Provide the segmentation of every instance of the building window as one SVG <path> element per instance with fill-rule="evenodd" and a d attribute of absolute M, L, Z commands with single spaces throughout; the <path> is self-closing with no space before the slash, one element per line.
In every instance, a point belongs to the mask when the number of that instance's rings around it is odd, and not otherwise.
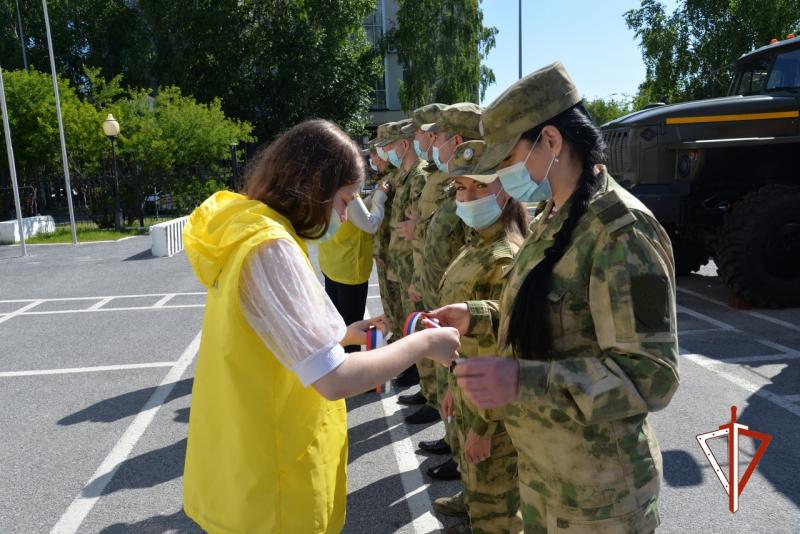
<path fill-rule="evenodd" d="M 377 47 L 383 37 L 383 0 L 376 0 L 376 7 L 369 16 L 365 19 L 365 28 L 368 38 L 373 45 Z M 371 93 L 372 103 L 369 109 L 376 110 L 386 109 L 386 93 L 385 80 L 383 76 L 379 76 L 375 81 L 373 89 Z"/>

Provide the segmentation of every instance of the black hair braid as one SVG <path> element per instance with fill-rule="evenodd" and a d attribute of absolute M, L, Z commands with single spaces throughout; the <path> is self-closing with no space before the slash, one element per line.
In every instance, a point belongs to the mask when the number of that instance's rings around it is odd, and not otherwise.
<path fill-rule="evenodd" d="M 515 298 L 505 343 L 511 347 L 516 357 L 526 359 L 552 359 L 552 334 L 548 317 L 547 297 L 550 290 L 550 277 L 555 266 L 568 250 L 574 230 L 587 210 L 592 197 L 598 188 L 600 178 L 595 169 L 596 165 L 605 161 L 605 146 L 600 132 L 589 117 L 581 103 L 549 121 L 525 133 L 522 138 L 534 142 L 547 124 L 552 125 L 560 131 L 565 140 L 582 160 L 582 172 L 576 189 L 570 197 L 568 216 L 554 237 L 554 243 L 545 250 L 543 260 L 528 273 Z"/>

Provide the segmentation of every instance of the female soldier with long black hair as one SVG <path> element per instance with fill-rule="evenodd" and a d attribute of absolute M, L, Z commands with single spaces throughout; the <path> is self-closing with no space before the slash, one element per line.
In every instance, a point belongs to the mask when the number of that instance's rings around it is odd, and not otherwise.
<path fill-rule="evenodd" d="M 518 200 L 545 201 L 507 277 L 501 301 L 479 301 L 446 306 L 429 314 L 443 323 L 474 335 L 499 327 L 500 358 L 476 358 L 457 365 L 455 372 L 464 394 L 480 408 L 504 408 L 503 420 L 517 450 L 523 518 L 526 532 L 612 533 L 653 531 L 659 524 L 656 502 L 660 484 L 661 454 L 646 415 L 667 405 L 678 385 L 674 265 L 669 239 L 650 211 L 611 178 L 603 166 L 605 148 L 600 133 L 582 106 L 580 94 L 562 65 L 557 63 L 522 78 L 483 111 L 482 126 L 487 146 L 477 172 L 496 169 L 505 190 Z"/>

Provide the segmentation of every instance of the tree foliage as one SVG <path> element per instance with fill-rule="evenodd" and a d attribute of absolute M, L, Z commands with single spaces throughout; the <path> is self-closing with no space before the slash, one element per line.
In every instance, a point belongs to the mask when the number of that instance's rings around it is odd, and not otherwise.
<path fill-rule="evenodd" d="M 800 0 L 682 0 L 670 15 L 659 0 L 642 0 L 640 7 L 627 12 L 624 16 L 628 26 L 636 32 L 646 67 L 646 78 L 640 87 L 641 100 L 672 102 L 725 95 L 732 78 L 731 64 L 741 55 L 769 43 L 771 38 L 782 38 L 790 32 L 796 31 L 800 25 Z"/>
<path fill-rule="evenodd" d="M 634 111 L 632 98 L 598 98 L 584 101 L 584 105 L 597 125 L 601 126 L 606 123 L 628 114 Z"/>
<path fill-rule="evenodd" d="M 479 102 L 488 86 L 495 81 L 493 71 L 480 63 L 495 45 L 496 28 L 483 26 L 483 16 L 479 0 L 399 0 L 397 27 L 387 35 L 387 40 L 396 46 L 399 60 L 404 68 L 404 77 L 399 90 L 401 105 L 406 112 L 430 102 L 454 103 L 464 101 Z"/>
<path fill-rule="evenodd" d="M 381 68 L 379 58 L 366 37 L 362 22 L 375 5 L 375 0 L 198 0 L 191 2 L 166 2 L 162 0 L 49 0 L 52 33 L 58 68 L 78 89 L 88 83 L 83 66 L 95 67 L 112 76 L 122 74 L 124 86 L 154 89 L 172 85 L 208 104 L 220 97 L 225 114 L 253 123 L 258 137 L 263 140 L 307 117 L 320 117 L 334 120 L 355 135 L 361 133 L 367 120 L 372 85 Z M 49 70 L 40 0 L 20 0 L 29 62 L 41 71 Z M 0 54 L 7 69 L 22 66 L 14 0 L 0 0 Z"/>
<path fill-rule="evenodd" d="M 99 214 L 104 224 L 111 224 L 109 174 L 110 144 L 100 125 L 109 113 L 113 113 L 121 128 L 117 142 L 120 173 L 126 199 L 126 212 L 131 216 L 135 215 L 142 192 L 157 187 L 169 191 L 184 188 L 200 174 L 216 174 L 221 159 L 229 157 L 231 143 L 253 141 L 251 124 L 226 117 L 219 99 L 201 104 L 174 86 L 163 87 L 152 93 L 147 89 L 123 88 L 121 76 L 106 80 L 97 69 L 85 68 L 83 77 L 85 81 L 79 92 L 62 77 L 58 83 L 73 185 L 92 214 Z M 4 72 L 10 124 L 15 151 L 16 165 L 22 187 L 38 191 L 44 179 L 52 175 L 61 175 L 62 164 L 51 76 L 32 69 Z M 7 174 L 7 162 L 3 159 L 0 169 Z M 5 153 L 5 141 L 0 139 L 0 146 Z"/>

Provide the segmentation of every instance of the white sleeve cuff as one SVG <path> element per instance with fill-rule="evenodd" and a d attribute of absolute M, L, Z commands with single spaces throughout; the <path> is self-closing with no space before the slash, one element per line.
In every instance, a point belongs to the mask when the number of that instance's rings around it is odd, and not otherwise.
<path fill-rule="evenodd" d="M 305 387 L 315 382 L 335 369 L 347 359 L 348 355 L 337 341 L 332 341 L 330 345 L 324 348 L 312 355 L 297 363 L 292 370 L 298 377 Z"/>

